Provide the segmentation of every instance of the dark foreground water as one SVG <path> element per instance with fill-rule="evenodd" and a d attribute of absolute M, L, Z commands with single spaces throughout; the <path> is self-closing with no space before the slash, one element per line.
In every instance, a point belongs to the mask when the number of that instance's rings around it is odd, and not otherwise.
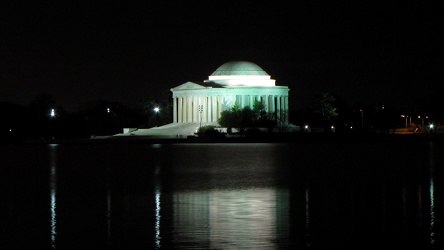
<path fill-rule="evenodd" d="M 243 249 L 372 249 L 412 247 L 416 249 L 439 249 L 443 244 L 443 188 L 444 146 L 436 142 L 392 142 L 316 143 L 273 144 L 120 144 L 0 145 L 1 249 Z"/>

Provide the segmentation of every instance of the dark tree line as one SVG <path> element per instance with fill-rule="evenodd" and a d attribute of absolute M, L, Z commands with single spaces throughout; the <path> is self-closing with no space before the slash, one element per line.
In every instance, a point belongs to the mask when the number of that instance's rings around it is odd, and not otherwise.
<path fill-rule="evenodd" d="M 170 92 L 165 92 L 160 98 L 151 96 L 143 99 L 138 107 L 130 107 L 118 102 L 103 100 L 81 104 L 78 110 L 74 112 L 66 112 L 53 96 L 46 94 L 39 95 L 31 102 L 25 106 L 7 102 L 0 102 L 0 111 L 3 117 L 0 126 L 0 140 L 5 141 L 16 139 L 36 137 L 40 138 L 69 137 L 89 137 L 93 135 L 111 135 L 123 132 L 123 128 L 148 128 L 172 123 L 172 106 Z M 279 115 L 275 113 L 267 113 L 262 103 L 257 100 L 252 107 L 241 108 L 237 103 L 228 110 L 222 112 L 218 122 L 223 127 L 227 127 L 229 131 L 234 128 L 242 135 L 246 133 L 258 133 L 260 128 L 264 128 L 270 132 L 276 129 L 280 132 L 285 132 L 289 125 L 293 124 L 303 128 L 305 124 L 331 132 L 333 125 L 335 132 L 391 133 L 396 128 L 406 127 L 406 120 L 400 117 L 402 113 L 411 117 L 427 117 L 427 123 L 433 123 L 437 125 L 444 120 L 443 112 L 444 106 L 439 93 L 425 97 L 412 100 L 412 105 L 406 110 L 401 110 L 393 106 L 381 104 L 370 105 L 357 103 L 351 106 L 338 96 L 330 93 L 320 93 L 312 97 L 313 101 L 307 110 L 290 110 Z M 415 118 L 414 123 L 426 126 Z M 50 111 L 54 110 L 53 116 Z"/>
<path fill-rule="evenodd" d="M 94 101 L 80 104 L 78 110 L 74 112 L 66 112 L 63 107 L 59 105 L 54 97 L 48 94 L 40 94 L 32 101 L 27 105 L 20 105 L 9 102 L 0 102 L 0 112 L 3 114 L 4 118 L 0 124 L 0 142 L 17 140 L 19 141 L 25 138 L 47 139 L 58 138 L 88 138 L 95 135 L 111 135 L 121 133 L 125 127 L 147 128 L 159 125 L 163 125 L 171 122 L 172 116 L 171 105 L 168 98 L 161 102 L 157 101 L 153 98 L 145 98 L 138 107 L 130 107 L 119 102 L 104 100 Z M 154 107 L 159 107 L 159 113 L 154 112 Z"/>

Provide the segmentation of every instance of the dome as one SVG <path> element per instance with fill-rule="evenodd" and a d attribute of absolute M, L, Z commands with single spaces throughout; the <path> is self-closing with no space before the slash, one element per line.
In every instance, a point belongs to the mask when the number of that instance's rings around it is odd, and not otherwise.
<path fill-rule="evenodd" d="M 244 75 L 268 75 L 263 69 L 256 64 L 251 62 L 245 61 L 231 61 L 225 63 L 215 70 L 211 75 L 212 76 L 223 76 Z"/>
<path fill-rule="evenodd" d="M 212 82 L 219 85 L 224 86 L 243 86 L 258 87 L 262 86 L 264 87 L 275 86 L 275 81 L 260 67 L 256 64 L 251 62 L 245 61 L 230 61 L 225 63 L 218 68 L 211 74 L 206 82 Z"/>

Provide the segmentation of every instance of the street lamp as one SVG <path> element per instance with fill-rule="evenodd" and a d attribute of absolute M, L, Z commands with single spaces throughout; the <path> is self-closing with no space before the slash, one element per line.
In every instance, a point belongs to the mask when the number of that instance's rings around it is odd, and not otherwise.
<path fill-rule="evenodd" d="M 54 139 L 55 135 L 54 137 L 55 123 L 54 125 L 55 120 L 56 119 L 54 119 L 56 115 L 55 110 L 56 109 L 51 109 L 50 114 L 50 119 L 49 123 L 50 123 L 49 125 L 51 130 L 52 136 L 53 141 Z"/>
<path fill-rule="evenodd" d="M 159 116 L 160 108 L 159 107 L 155 107 L 154 110 L 154 111 L 156 114 L 156 128 L 158 125 Z"/>
<path fill-rule="evenodd" d="M 410 116 L 406 115 L 401 115 L 402 118 L 405 118 L 405 126 L 407 129 L 408 125 L 408 117 Z M 409 118 L 411 119 L 411 117 Z M 411 124 L 411 120 L 410 121 Z"/>

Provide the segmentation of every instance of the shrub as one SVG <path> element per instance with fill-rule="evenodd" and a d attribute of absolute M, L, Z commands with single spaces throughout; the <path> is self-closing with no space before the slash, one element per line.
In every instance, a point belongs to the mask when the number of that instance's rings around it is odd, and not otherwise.
<path fill-rule="evenodd" d="M 200 137 L 205 137 L 220 138 L 225 137 L 225 133 L 221 132 L 216 129 L 215 130 L 215 126 L 207 125 L 203 126 L 201 126 L 198 130 L 196 134 Z"/>

